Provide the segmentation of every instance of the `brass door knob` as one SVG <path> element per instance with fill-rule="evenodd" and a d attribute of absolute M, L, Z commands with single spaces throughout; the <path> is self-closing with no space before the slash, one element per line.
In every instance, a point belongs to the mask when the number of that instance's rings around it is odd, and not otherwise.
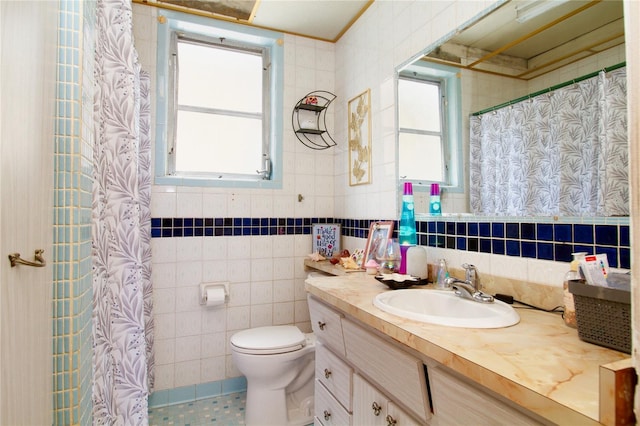
<path fill-rule="evenodd" d="M 324 413 L 324 418 L 327 422 L 331 418 L 331 414 L 328 410 L 324 410 L 323 415 Z"/>
<path fill-rule="evenodd" d="M 378 403 L 374 401 L 372 405 L 372 409 L 373 411 L 375 416 L 379 416 L 381 412 L 382 408 Z"/>

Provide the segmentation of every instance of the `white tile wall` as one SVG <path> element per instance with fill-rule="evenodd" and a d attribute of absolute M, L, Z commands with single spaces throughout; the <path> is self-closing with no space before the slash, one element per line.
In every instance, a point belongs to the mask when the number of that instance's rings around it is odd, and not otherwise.
<path fill-rule="evenodd" d="M 213 218 L 214 217 L 229 217 L 227 210 L 227 199 L 226 194 L 222 194 L 212 193 L 210 189 L 205 189 L 203 192 L 203 217 Z"/>
<path fill-rule="evenodd" d="M 207 334 L 225 332 L 227 329 L 226 316 L 227 314 L 226 309 L 220 308 L 207 308 L 202 311 L 202 333 Z"/>
<path fill-rule="evenodd" d="M 203 358 L 201 365 L 201 373 L 200 382 L 203 383 L 222 380 L 226 378 L 225 373 L 225 363 L 226 361 L 224 356 L 217 356 L 215 357 L 211 357 Z"/>
<path fill-rule="evenodd" d="M 201 351 L 201 345 L 200 336 L 195 336 L 180 337 L 175 340 L 175 362 L 181 362 L 195 360 L 200 359 Z"/>
<path fill-rule="evenodd" d="M 294 313 L 295 306 L 294 302 L 289 302 L 285 303 L 274 303 L 274 310 L 273 325 L 284 325 L 291 324 L 295 322 L 295 318 Z"/>
<path fill-rule="evenodd" d="M 251 283 L 247 282 L 242 283 L 231 283 L 230 288 L 230 299 L 228 305 L 233 307 L 234 306 L 246 306 L 251 304 Z"/>
<path fill-rule="evenodd" d="M 175 360 L 175 345 L 173 339 L 156 339 L 154 343 L 155 349 L 155 360 L 158 365 L 174 364 Z"/>
<path fill-rule="evenodd" d="M 215 357 L 224 356 L 225 352 L 225 332 L 215 333 L 203 334 L 201 340 L 202 358 L 210 358 Z"/>
<path fill-rule="evenodd" d="M 180 387 L 184 386 L 193 385 L 200 383 L 201 361 L 199 360 L 189 360 L 191 361 L 177 362 L 175 364 L 175 379 L 174 381 L 175 387 Z"/>

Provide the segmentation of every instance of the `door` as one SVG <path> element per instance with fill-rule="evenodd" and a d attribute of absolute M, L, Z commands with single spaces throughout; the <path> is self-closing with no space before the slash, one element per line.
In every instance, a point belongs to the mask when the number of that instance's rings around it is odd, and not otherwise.
<path fill-rule="evenodd" d="M 53 178 L 55 65 L 57 33 L 57 1 L 0 1 L 0 250 L 0 425 L 41 425 L 52 424 L 52 269 L 50 264 L 44 267 L 10 266 L 8 255 L 17 252 L 26 260 L 33 261 L 35 249 L 43 249 L 45 260 L 52 260 L 53 240 Z"/>

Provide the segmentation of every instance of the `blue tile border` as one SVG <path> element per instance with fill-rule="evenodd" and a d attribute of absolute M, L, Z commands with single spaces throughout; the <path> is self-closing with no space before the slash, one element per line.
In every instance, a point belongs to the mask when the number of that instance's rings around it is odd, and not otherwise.
<path fill-rule="evenodd" d="M 263 235 L 287 235 L 310 234 L 312 230 L 312 224 L 323 223 L 334 223 L 334 218 L 151 218 L 151 238 L 193 237 L 198 236 L 240 236 Z"/>
<path fill-rule="evenodd" d="M 571 262 L 573 252 L 607 253 L 610 266 L 630 269 L 630 241 L 628 224 L 590 224 L 576 223 L 528 222 L 501 221 L 497 220 L 483 221 L 458 220 L 446 218 L 430 218 L 419 222 L 418 230 L 419 240 L 422 245 L 493 254 L 566 262 Z M 426 234 L 426 238 L 422 238 L 422 234 Z M 460 226 L 463 222 L 467 226 Z"/>
<path fill-rule="evenodd" d="M 246 391 L 247 387 L 246 378 L 242 376 L 234 378 L 194 385 L 185 386 L 176 388 L 155 391 L 150 394 L 148 404 L 149 408 L 156 408 L 179 403 L 184 403 L 233 393 Z"/>
<path fill-rule="evenodd" d="M 611 267 L 630 269 L 630 237 L 628 224 L 581 223 L 525 222 L 516 222 L 512 220 L 457 220 L 453 218 L 439 217 L 440 218 L 417 219 L 416 224 L 419 245 L 493 254 L 567 262 L 571 262 L 572 252 L 607 253 Z M 312 233 L 312 225 L 319 223 L 340 223 L 343 236 L 367 239 L 370 224 L 379 219 L 301 218 L 152 218 L 152 238 L 275 235 L 304 235 Z M 393 231 L 397 235 L 397 220 Z"/>

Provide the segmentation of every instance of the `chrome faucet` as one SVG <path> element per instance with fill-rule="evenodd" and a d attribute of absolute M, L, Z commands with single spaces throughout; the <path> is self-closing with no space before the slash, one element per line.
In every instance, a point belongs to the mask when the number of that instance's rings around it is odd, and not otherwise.
<path fill-rule="evenodd" d="M 492 303 L 494 300 L 493 296 L 485 294 L 481 291 L 480 278 L 477 269 L 474 265 L 466 264 L 466 263 L 461 266 L 465 269 L 465 281 L 452 277 L 446 278 L 446 284 L 455 290 L 455 294 L 460 297 L 482 303 Z"/>
<path fill-rule="evenodd" d="M 476 292 L 481 290 L 480 278 L 477 272 L 476 266 L 465 263 L 461 266 L 465 269 L 465 281 L 471 284 Z"/>

